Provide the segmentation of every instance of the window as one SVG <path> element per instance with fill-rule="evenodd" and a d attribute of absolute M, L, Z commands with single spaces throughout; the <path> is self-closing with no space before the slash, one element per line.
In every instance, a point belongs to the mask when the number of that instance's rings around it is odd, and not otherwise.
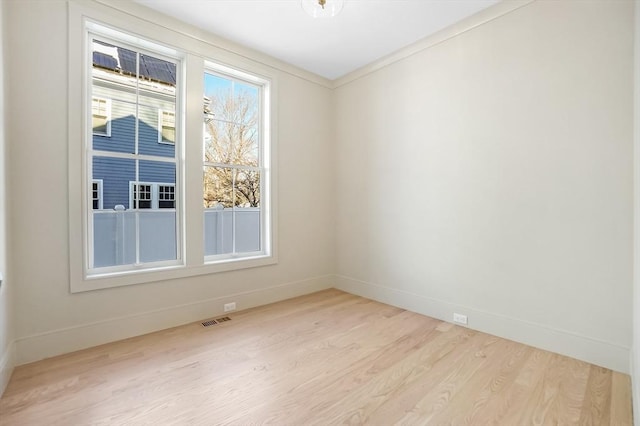
<path fill-rule="evenodd" d="M 270 96 L 275 87 L 271 68 L 230 56 L 222 58 L 227 64 L 239 63 L 245 71 L 211 61 L 206 57 L 214 50 L 198 44 L 170 47 L 153 39 L 183 45 L 185 37 L 172 37 L 173 30 L 131 25 L 132 35 L 114 28 L 138 19 L 130 16 L 119 22 L 88 5 L 72 2 L 69 6 L 69 73 L 72 80 L 84 80 L 84 85 L 68 85 L 69 100 L 84 99 L 83 103 L 69 102 L 69 221 L 71 291 L 76 292 L 261 266 L 276 263 L 272 196 L 275 172 L 270 163 L 273 153 L 271 120 L 274 100 Z M 184 79 L 187 74 L 202 78 Z"/>
<path fill-rule="evenodd" d="M 92 100 L 92 127 L 94 135 L 111 137 L 111 123 L 110 119 L 111 111 L 111 107 L 110 100 L 101 98 L 93 97 Z"/>
<path fill-rule="evenodd" d="M 158 185 L 158 208 L 175 208 L 175 185 Z"/>
<path fill-rule="evenodd" d="M 94 210 L 103 208 L 102 197 L 102 180 L 92 180 L 92 197 L 91 195 L 92 202 L 92 207 Z"/>
<path fill-rule="evenodd" d="M 131 208 L 136 209 L 148 209 L 152 208 L 152 186 L 148 184 L 132 184 L 131 199 L 132 197 Z"/>
<path fill-rule="evenodd" d="M 140 182 L 138 183 L 130 182 L 130 205 L 132 209 L 171 209 L 175 208 L 175 185 L 171 184 Z"/>
<path fill-rule="evenodd" d="M 103 209 L 89 213 L 88 239 L 93 245 L 89 247 L 88 270 L 97 274 L 120 273 L 124 271 L 180 264 L 182 255 L 179 244 L 181 232 L 177 211 L 165 208 L 161 214 L 148 212 L 158 209 L 158 186 L 155 182 L 165 182 L 173 188 L 173 201 L 180 193 L 176 193 L 177 165 L 174 130 L 174 144 L 159 146 L 157 132 L 158 111 L 176 111 L 180 59 L 121 41 L 90 34 L 90 77 L 89 86 L 92 102 L 93 135 L 87 144 L 88 172 L 87 180 L 92 183 L 101 180 Z M 111 139 L 107 142 L 96 134 L 96 117 L 107 117 L 102 108 L 110 105 L 112 110 L 108 122 Z M 171 113 L 172 125 L 175 130 L 176 113 Z"/>
<path fill-rule="evenodd" d="M 159 110 L 159 125 L 158 142 L 162 143 L 175 144 L 175 113 L 171 111 L 167 111 Z"/>
<path fill-rule="evenodd" d="M 261 105 L 263 87 L 250 81 L 243 80 L 241 75 L 230 72 L 223 73 L 214 68 L 204 74 L 205 98 L 203 181 L 205 252 L 207 259 L 213 261 L 231 256 L 236 257 L 251 256 L 253 252 L 263 251 L 263 237 L 264 220 L 262 207 L 263 185 L 262 178 L 265 174 L 265 170 L 262 152 L 264 143 L 261 132 L 263 113 Z"/>

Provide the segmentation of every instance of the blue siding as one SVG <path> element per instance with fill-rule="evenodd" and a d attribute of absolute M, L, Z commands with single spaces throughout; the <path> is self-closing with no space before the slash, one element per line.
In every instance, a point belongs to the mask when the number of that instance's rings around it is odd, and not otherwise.
<path fill-rule="evenodd" d="M 103 151 L 125 153 L 135 153 L 135 125 L 138 120 L 138 148 L 140 154 L 171 158 L 175 158 L 175 148 L 174 144 L 159 143 L 159 114 L 160 108 L 172 109 L 173 103 L 166 100 L 162 101 L 156 97 L 141 95 L 137 120 L 135 103 L 130 103 L 136 98 L 133 94 L 105 87 L 94 86 L 96 96 L 111 99 L 111 133 L 109 137 L 93 135 L 93 149 Z M 103 183 L 103 209 L 111 210 L 117 205 L 122 205 L 130 209 L 129 200 L 130 182 L 135 180 L 136 160 L 105 157 L 93 158 L 93 179 L 101 179 Z M 143 182 L 166 183 L 175 183 L 176 168 L 174 163 L 139 161 L 138 167 L 139 181 Z"/>
<path fill-rule="evenodd" d="M 135 133 L 135 115 L 129 115 L 111 120 L 111 137 L 93 135 L 93 148 L 97 150 L 127 153 L 134 153 Z M 150 124 L 140 119 L 138 131 L 139 137 L 139 154 L 167 157 L 175 157 L 175 147 L 173 144 L 159 143 L 158 119 L 157 121 L 158 109 L 155 109 L 154 115 L 157 119 Z M 116 101 L 112 101 L 112 111 L 115 112 L 115 107 Z M 148 117 L 147 121 L 152 121 Z"/>
<path fill-rule="evenodd" d="M 112 209 L 119 204 L 124 205 L 128 210 L 129 206 L 129 182 L 135 180 L 135 160 L 127 159 L 103 157 L 93 157 L 93 179 L 103 179 L 103 209 Z"/>
<path fill-rule="evenodd" d="M 127 153 L 134 153 L 135 133 L 135 115 L 130 115 L 125 117 L 119 118 L 111 121 L 111 137 L 93 135 L 93 148 L 97 150 Z M 112 105 L 112 110 L 114 109 L 113 105 L 117 103 L 113 100 Z"/>
<path fill-rule="evenodd" d="M 93 179 L 101 179 L 103 182 L 103 209 L 112 209 L 117 205 L 124 205 L 126 209 L 130 209 L 129 200 L 130 181 L 135 181 L 135 166 L 136 160 L 105 157 L 94 157 L 93 162 Z M 144 182 L 164 183 L 175 184 L 175 179 L 176 169 L 175 164 L 171 163 L 144 161 L 139 161 L 139 181 Z"/>
<path fill-rule="evenodd" d="M 139 161 L 139 180 L 142 182 L 175 183 L 175 164 L 170 163 L 147 161 Z"/>

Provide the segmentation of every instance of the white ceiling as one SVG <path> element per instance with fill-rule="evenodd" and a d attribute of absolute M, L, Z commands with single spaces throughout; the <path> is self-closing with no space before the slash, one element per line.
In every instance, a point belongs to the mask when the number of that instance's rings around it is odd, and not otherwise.
<path fill-rule="evenodd" d="M 314 19 L 301 10 L 300 0 L 134 0 L 139 3 L 233 41 L 332 80 L 370 63 L 498 2 L 500 0 L 347 0 L 341 13 L 334 18 Z"/>

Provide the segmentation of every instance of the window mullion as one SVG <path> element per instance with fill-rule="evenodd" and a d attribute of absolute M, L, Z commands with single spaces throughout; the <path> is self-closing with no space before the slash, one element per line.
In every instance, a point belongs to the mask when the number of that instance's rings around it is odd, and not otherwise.
<path fill-rule="evenodd" d="M 184 97 L 185 112 L 184 123 L 184 135 L 185 145 L 189 145 L 190 150 L 183 147 L 184 157 L 183 168 L 184 172 L 183 197 L 181 201 L 185 207 L 184 214 L 184 221 L 186 253 L 185 259 L 187 266 L 198 266 L 204 264 L 204 248 L 202 243 L 204 230 L 203 173 L 203 101 L 204 85 L 202 76 L 204 72 L 204 62 L 202 58 L 192 54 L 188 54 L 185 59 Z"/>
<path fill-rule="evenodd" d="M 135 207 L 135 264 L 137 265 L 141 263 L 140 256 L 140 215 L 139 210 L 142 199 L 141 194 L 140 174 L 139 171 L 140 166 L 139 159 L 135 159 L 135 180 L 137 183 L 135 186 L 136 197 L 137 201 Z M 139 126 L 140 108 L 139 104 L 140 100 L 139 94 L 140 70 L 140 53 L 136 51 L 135 100 L 135 107 L 134 140 L 134 153 L 137 157 L 139 153 Z"/>

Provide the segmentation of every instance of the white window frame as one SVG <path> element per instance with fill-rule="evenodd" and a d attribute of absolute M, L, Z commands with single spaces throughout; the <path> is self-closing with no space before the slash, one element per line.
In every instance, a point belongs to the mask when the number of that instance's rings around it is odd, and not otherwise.
<path fill-rule="evenodd" d="M 260 118 L 258 124 L 259 163 L 257 168 L 252 168 L 231 164 L 202 162 L 204 167 L 213 167 L 228 168 L 236 170 L 259 170 L 260 177 L 260 250 L 253 252 L 235 252 L 235 240 L 233 244 L 234 250 L 230 253 L 205 256 L 205 262 L 211 264 L 223 263 L 233 259 L 251 258 L 258 256 L 269 256 L 272 236 L 269 228 L 271 207 L 270 200 L 271 196 L 268 171 L 270 167 L 270 146 L 271 142 L 269 129 L 270 117 L 269 112 L 270 81 L 248 73 L 211 61 L 205 61 L 205 69 L 203 75 L 206 73 L 228 79 L 237 82 L 251 85 L 257 88 L 260 96 L 259 103 Z"/>
<path fill-rule="evenodd" d="M 112 106 L 111 99 L 97 96 L 92 96 L 92 118 L 93 116 L 93 101 L 95 100 L 99 102 L 103 101 L 105 102 L 106 116 L 106 131 L 105 133 L 93 131 L 93 125 L 92 128 L 92 135 L 106 137 L 111 137 L 112 110 Z"/>
<path fill-rule="evenodd" d="M 180 209 L 176 209 L 176 230 L 175 241 L 177 253 L 175 259 L 152 262 L 138 262 L 131 264 L 107 266 L 103 267 L 93 267 L 93 216 L 94 212 L 85 205 L 83 215 L 85 220 L 84 235 L 84 255 L 83 266 L 85 279 L 96 277 L 110 277 L 143 271 L 178 266 L 184 264 L 183 236 L 183 214 Z M 182 66 L 184 55 L 177 50 L 169 52 L 166 48 L 149 43 L 143 45 L 140 40 L 126 33 L 109 31 L 99 24 L 92 23 L 87 26 L 84 32 L 87 49 L 85 53 L 89 56 L 93 45 L 92 40 L 98 40 L 162 59 L 176 63 L 178 84 L 176 86 L 175 101 L 178 105 L 182 102 L 180 86 L 183 71 Z M 167 162 L 175 165 L 177 182 L 180 182 L 182 158 L 180 147 L 182 142 L 177 138 L 174 158 L 141 154 L 137 152 L 131 153 L 124 153 L 108 151 L 101 151 L 93 147 L 93 132 L 85 131 L 82 156 L 84 169 L 83 181 L 87 181 L 91 175 L 93 157 L 103 155 L 112 158 L 121 158 L 130 160 L 141 161 Z M 93 83 L 92 72 L 93 68 L 91 60 L 87 60 L 84 64 L 84 86 L 87 105 L 92 105 L 93 99 L 92 93 Z M 143 88 L 135 88 L 138 105 L 143 105 L 140 95 L 145 92 Z M 83 114 L 86 118 L 88 127 L 93 115 L 86 110 Z M 150 209 L 132 209 L 137 212 L 143 212 Z M 138 220 L 136 220 L 136 236 L 138 233 Z M 136 247 L 136 257 L 140 256 Z"/>
<path fill-rule="evenodd" d="M 258 267 L 277 263 L 277 140 L 277 76 L 273 69 L 219 47 L 208 40 L 196 39 L 184 32 L 176 31 L 99 4 L 72 0 L 68 4 L 68 93 L 69 217 L 70 291 L 74 293 L 165 280 L 178 280 L 185 277 Z M 86 112 L 92 101 L 88 89 L 89 51 L 87 34 L 89 30 L 111 40 L 123 36 L 138 50 L 146 50 L 155 55 L 161 54 L 172 57 L 181 51 L 185 52 L 181 71 L 183 75 L 180 91 L 185 96 L 176 104 L 176 113 L 180 112 L 181 120 L 176 120 L 176 152 L 180 152 L 181 158 L 176 163 L 176 215 L 183 215 L 177 221 L 183 232 L 179 249 L 181 259 L 173 264 L 146 265 L 142 269 L 133 268 L 101 274 L 93 274 L 88 271 L 89 248 L 94 242 L 87 238 L 89 183 L 87 177 L 87 164 L 83 156 L 84 145 L 91 137 L 90 117 Z M 215 64 L 221 72 L 234 70 L 266 82 L 264 113 L 265 119 L 262 135 L 269 138 L 270 146 L 265 155 L 268 166 L 262 178 L 266 185 L 262 195 L 261 208 L 265 209 L 264 220 L 268 238 L 263 242 L 265 250 L 255 256 L 214 262 L 205 262 L 203 238 L 204 219 L 202 197 L 202 144 L 191 144 L 189 148 L 180 142 L 187 140 L 203 140 L 202 104 L 203 100 L 205 61 L 215 57 Z"/>
<path fill-rule="evenodd" d="M 174 135 L 176 134 L 175 119 L 175 111 L 172 111 L 160 109 L 158 111 L 158 143 L 161 144 L 171 145 L 175 145 L 175 136 L 173 142 L 164 139 L 163 134 L 163 130 L 165 126 L 164 124 L 164 118 L 165 114 L 172 114 L 174 118 L 174 125 L 173 127 L 174 131 Z"/>

